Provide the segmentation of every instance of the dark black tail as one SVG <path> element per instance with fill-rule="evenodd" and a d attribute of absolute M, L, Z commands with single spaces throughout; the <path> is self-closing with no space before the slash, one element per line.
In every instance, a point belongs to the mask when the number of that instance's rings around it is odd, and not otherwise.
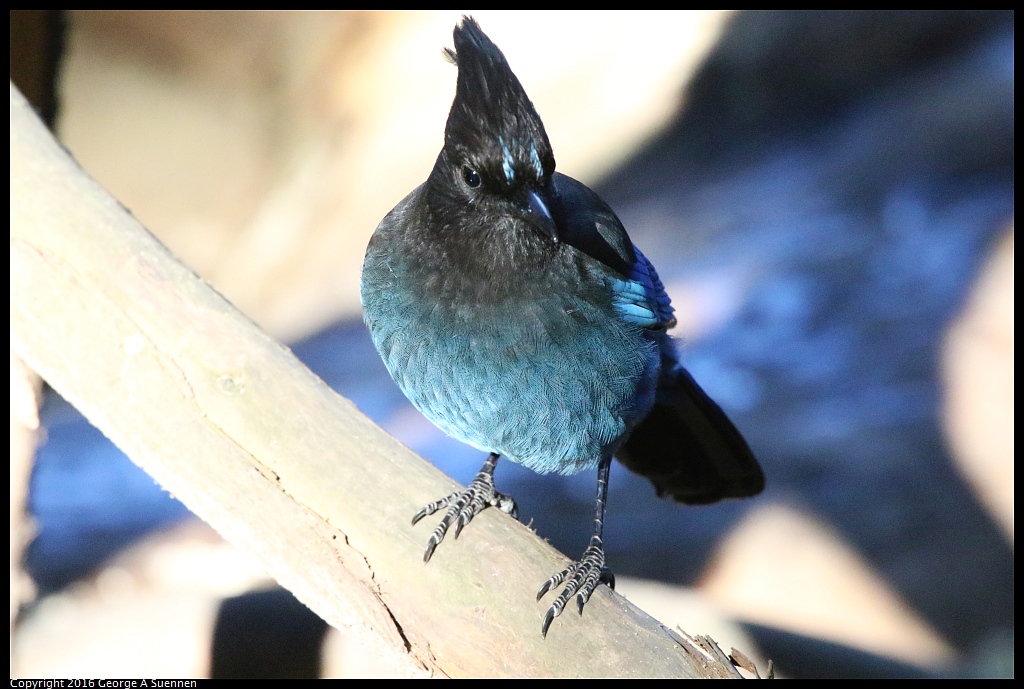
<path fill-rule="evenodd" d="M 649 415 L 640 424 L 617 454 L 619 461 L 630 470 L 649 479 L 654 485 L 659 496 L 670 496 L 679 502 L 694 504 L 712 503 L 728 497 L 749 497 L 757 494 L 764 489 L 764 476 L 756 459 L 742 436 L 718 405 L 702 390 L 684 368 L 678 366 L 660 381 L 658 399 Z"/>

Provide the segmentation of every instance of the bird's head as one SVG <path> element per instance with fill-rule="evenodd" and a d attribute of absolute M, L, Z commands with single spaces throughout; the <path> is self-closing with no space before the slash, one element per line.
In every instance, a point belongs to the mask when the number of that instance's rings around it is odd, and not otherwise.
<path fill-rule="evenodd" d="M 472 17 L 465 17 L 454 29 L 454 50 L 446 49 L 446 57 L 459 67 L 456 94 L 446 125 L 444 147 L 431 175 L 431 181 L 445 190 L 445 196 L 516 216 L 555 242 L 559 241 L 559 230 L 552 216 L 552 205 L 555 201 L 552 183 L 555 161 L 543 123 L 499 48 L 492 42 Z"/>

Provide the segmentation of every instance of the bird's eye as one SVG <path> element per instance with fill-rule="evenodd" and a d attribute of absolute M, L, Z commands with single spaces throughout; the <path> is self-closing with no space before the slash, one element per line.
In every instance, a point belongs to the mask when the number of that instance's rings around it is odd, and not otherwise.
<path fill-rule="evenodd" d="M 478 173 L 467 165 L 462 168 L 462 175 L 465 182 L 470 188 L 475 188 L 479 187 L 481 183 L 481 179 Z"/>

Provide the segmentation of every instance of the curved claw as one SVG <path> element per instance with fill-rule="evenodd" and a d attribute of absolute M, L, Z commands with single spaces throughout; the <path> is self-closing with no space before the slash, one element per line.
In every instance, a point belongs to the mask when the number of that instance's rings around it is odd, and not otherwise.
<path fill-rule="evenodd" d="M 419 510 L 412 518 L 412 525 L 416 524 L 426 516 L 430 514 L 425 507 Z"/>
<path fill-rule="evenodd" d="M 546 638 L 546 634 L 553 619 L 561 614 L 564 609 L 565 603 L 568 599 L 568 597 L 563 597 L 565 593 L 564 591 L 563 594 L 559 596 L 548 610 L 542 625 L 542 637 Z"/>
<path fill-rule="evenodd" d="M 554 606 L 547 611 L 544 620 L 542 624 L 542 638 L 545 638 L 551 623 L 557 615 L 555 611 Z"/>
<path fill-rule="evenodd" d="M 425 563 L 429 562 L 439 542 L 431 538 L 428 542 L 424 554 L 423 559 Z"/>

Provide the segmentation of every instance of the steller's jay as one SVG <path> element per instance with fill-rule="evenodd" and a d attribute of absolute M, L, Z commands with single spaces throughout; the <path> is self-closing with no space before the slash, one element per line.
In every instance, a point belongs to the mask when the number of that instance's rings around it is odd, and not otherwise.
<path fill-rule="evenodd" d="M 429 539 L 423 559 L 427 562 L 453 523 L 456 535 L 488 504 L 516 516 L 515 501 L 494 489 L 493 472 L 501 455 L 540 473 L 572 473 L 598 467 L 595 531 L 581 559 L 543 583 L 537 598 L 566 580 L 566 585 L 544 617 L 542 635 L 575 593 L 579 613 L 600 581 L 614 586 L 614 578 L 605 566 L 602 532 L 610 464 L 614 455 L 629 469 L 650 479 L 659 493 L 690 504 L 756 495 L 765 485 L 761 468 L 739 432 L 680 364 L 667 330 L 674 325 L 673 308 L 655 269 L 633 244 L 612 209 L 582 183 L 559 173 L 542 122 L 502 53 L 469 16 L 454 29 L 454 49 L 444 52 L 458 67 L 457 91 L 446 125 L 443 147 L 426 182 L 412 191 L 381 221 L 369 243 L 362 274 L 361 295 L 366 324 L 390 374 L 413 404 L 448 435 L 491 454 L 469 487 L 423 507 L 412 522 L 448 506 L 446 514 Z"/>

